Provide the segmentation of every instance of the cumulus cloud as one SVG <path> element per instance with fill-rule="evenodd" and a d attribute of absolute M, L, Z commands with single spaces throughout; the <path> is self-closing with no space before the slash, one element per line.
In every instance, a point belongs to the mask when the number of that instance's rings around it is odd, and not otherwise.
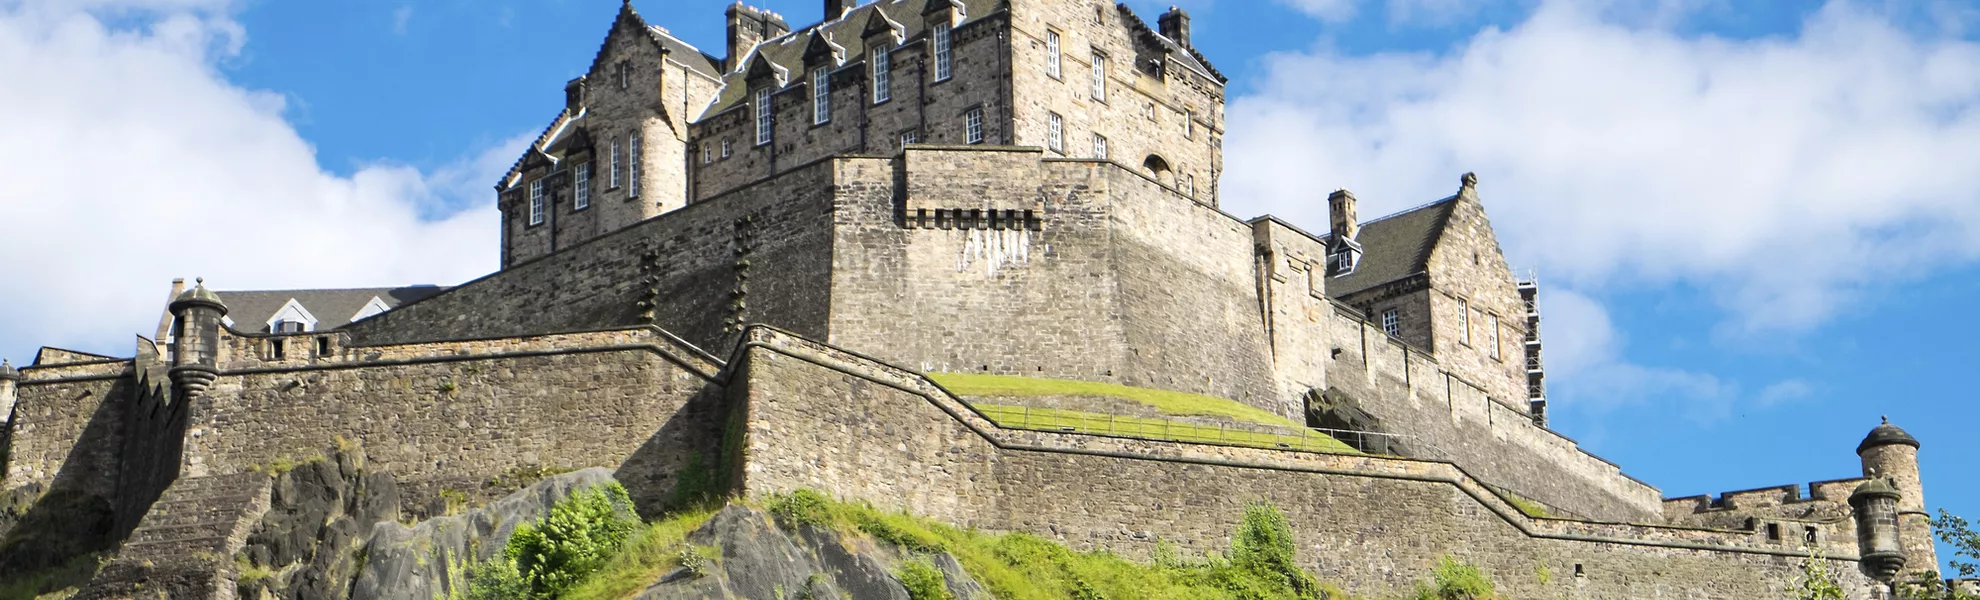
<path fill-rule="evenodd" d="M 0 195 L 0 308 L 0 353 L 21 362 L 38 344 L 128 354 L 131 335 L 152 330 L 171 278 L 199 275 L 221 289 L 361 286 L 460 282 L 494 269 L 497 258 L 497 220 L 488 186 L 528 141 L 521 136 L 430 173 L 395 163 L 368 165 L 345 177 L 322 170 L 310 145 L 283 119 L 284 97 L 231 84 L 214 66 L 238 52 L 247 34 L 230 18 L 231 2 L 190 0 L 0 3 L 0 117 L 8 126 L 0 162 L 8 165 L 7 193 Z"/>
<path fill-rule="evenodd" d="M 1369 216 L 1447 196 L 1465 171 L 1479 172 L 1483 196 L 1511 260 L 1570 287 L 1594 291 L 1629 286 L 1684 284 L 1707 290 L 1728 312 L 1731 332 L 1799 331 L 1821 323 L 1868 288 L 1980 258 L 1980 170 L 1963 166 L 1980 154 L 1980 44 L 1897 23 L 1892 16 L 1844 1 L 1815 11 L 1793 36 L 1740 40 L 1677 33 L 1660 20 L 1617 17 L 1616 3 L 1547 2 L 1512 29 L 1483 29 L 1447 53 L 1346 56 L 1325 48 L 1271 56 L 1255 92 L 1233 99 L 1228 109 L 1226 203 L 1237 213 L 1271 212 L 1305 223 L 1325 223 L 1324 191 L 1344 186 L 1355 190 Z"/>

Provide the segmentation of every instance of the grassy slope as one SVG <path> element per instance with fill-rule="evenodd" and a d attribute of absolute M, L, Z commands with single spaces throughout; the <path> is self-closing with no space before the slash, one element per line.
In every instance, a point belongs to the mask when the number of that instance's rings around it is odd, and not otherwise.
<path fill-rule="evenodd" d="M 992 397 L 1079 396 L 1114 398 L 1139 402 L 1167 415 L 1223 417 L 1245 422 L 1306 431 L 1300 425 L 1268 411 L 1226 399 L 1202 395 L 1097 382 L 981 374 L 929 373 L 928 377 L 959 396 Z M 974 405 L 1000 425 L 1010 428 L 1056 430 L 1064 428 L 1087 432 L 1154 439 L 1218 443 L 1336 453 L 1357 453 L 1353 448 L 1325 434 L 1288 435 L 1239 431 L 1164 419 L 1119 416 L 1071 410 L 1013 407 L 989 404 Z"/>

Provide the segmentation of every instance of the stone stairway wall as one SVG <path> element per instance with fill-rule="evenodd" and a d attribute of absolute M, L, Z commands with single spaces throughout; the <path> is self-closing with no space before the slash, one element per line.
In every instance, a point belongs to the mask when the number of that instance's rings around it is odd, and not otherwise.
<path fill-rule="evenodd" d="M 252 472 L 229 475 L 183 478 L 172 484 L 144 516 L 141 522 L 119 552 L 75 599 L 79 600 L 149 598 L 233 600 L 236 596 L 234 555 L 241 550 L 255 525 L 270 508 L 271 477 L 265 474 Z"/>

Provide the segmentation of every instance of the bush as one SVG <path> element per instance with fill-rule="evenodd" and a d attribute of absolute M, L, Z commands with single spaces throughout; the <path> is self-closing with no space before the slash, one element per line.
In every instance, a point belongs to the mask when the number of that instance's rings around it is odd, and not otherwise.
<path fill-rule="evenodd" d="M 1295 558 L 1296 550 L 1289 522 L 1282 512 L 1267 504 L 1255 503 L 1247 506 L 1245 515 L 1234 535 L 1228 570 L 1219 578 L 1227 590 L 1242 598 L 1289 598 L 1321 600 L 1331 595 L 1315 578 L 1298 567 Z"/>
<path fill-rule="evenodd" d="M 911 600 L 956 600 L 947 587 L 946 576 L 925 559 L 914 559 L 903 564 L 899 577 Z"/>
<path fill-rule="evenodd" d="M 1433 571 L 1434 584 L 1430 586 L 1419 585 L 1415 596 L 1415 600 L 1493 600 L 1498 598 L 1494 584 L 1476 567 L 1445 555 L 1440 561 Z"/>
<path fill-rule="evenodd" d="M 501 555 L 470 568 L 467 594 L 455 596 L 472 600 L 555 599 L 603 566 L 640 526 L 632 511 L 629 495 L 622 486 L 615 482 L 599 488 L 578 492 L 557 503 L 543 520 L 518 526 Z"/>
<path fill-rule="evenodd" d="M 769 500 L 766 508 L 771 513 L 794 525 L 806 525 L 821 526 L 826 524 L 832 519 L 828 500 L 819 492 L 809 489 L 800 489 L 791 493 L 774 495 Z"/>

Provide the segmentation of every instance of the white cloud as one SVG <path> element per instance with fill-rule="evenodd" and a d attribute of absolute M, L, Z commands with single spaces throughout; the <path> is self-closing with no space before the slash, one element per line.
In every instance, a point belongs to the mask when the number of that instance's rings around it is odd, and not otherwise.
<path fill-rule="evenodd" d="M 1545 359 L 1548 372 L 1549 393 L 1558 414 L 1561 410 L 1597 415 L 1625 407 L 1653 403 L 1701 422 L 1715 422 L 1727 418 L 1741 397 L 1741 386 L 1710 373 L 1638 364 L 1624 359 L 1620 353 L 1626 341 L 1613 325 L 1609 315 L 1599 302 L 1573 290 L 1551 289 L 1541 299 L 1546 318 L 1542 320 Z M 1764 407 L 1780 399 L 1772 395 L 1791 394 L 1795 390 L 1776 384 L 1759 398 Z"/>
<path fill-rule="evenodd" d="M 165 0 L 0 5 L 0 122 L 9 123 L 0 163 L 8 165 L 7 192 L 0 195 L 0 308 L 0 353 L 21 362 L 35 346 L 46 344 L 128 355 L 131 334 L 151 332 L 171 277 L 199 275 L 221 289 L 456 283 L 493 270 L 497 256 L 497 220 L 487 188 L 528 140 L 519 137 L 432 174 L 390 163 L 363 167 L 347 178 L 323 171 L 310 145 L 283 119 L 283 97 L 230 84 L 213 66 L 237 52 L 246 35 L 228 15 L 229 2 Z"/>
<path fill-rule="evenodd" d="M 1348 20 L 1356 15 L 1358 0 L 1278 0 L 1283 4 L 1298 10 L 1308 15 L 1325 22 L 1340 22 Z"/>
<path fill-rule="evenodd" d="M 1880 13 L 1846 3 L 1826 5 L 1794 37 L 1738 40 L 1678 35 L 1647 19 L 1616 17 L 1615 3 L 1546 2 L 1512 30 L 1484 29 L 1449 53 L 1343 56 L 1326 49 L 1272 56 L 1256 92 L 1231 101 L 1224 198 L 1235 213 L 1271 212 L 1305 223 L 1325 223 L 1323 189 L 1354 188 L 1370 216 L 1447 196 L 1463 171 L 1478 171 L 1484 199 L 1510 258 L 1571 287 L 1594 291 L 1630 286 L 1684 284 L 1708 290 L 1731 314 L 1731 331 L 1797 331 L 1820 323 L 1868 289 L 1980 258 L 1980 153 L 1980 44 L 1904 29 Z"/>

